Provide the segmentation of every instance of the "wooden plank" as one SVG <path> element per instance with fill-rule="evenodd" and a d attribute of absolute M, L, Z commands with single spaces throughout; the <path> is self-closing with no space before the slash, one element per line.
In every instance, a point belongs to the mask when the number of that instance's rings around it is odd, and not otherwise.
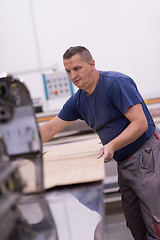
<path fill-rule="evenodd" d="M 49 150 L 43 154 L 44 176 L 44 181 L 45 189 L 51 188 L 55 186 L 66 185 L 80 183 L 93 182 L 103 180 L 105 176 L 104 162 L 103 158 L 97 159 L 98 152 L 102 145 L 101 145 L 98 136 L 97 138 L 71 143 L 62 144 L 53 146 L 53 149 Z M 20 168 L 20 172 L 24 179 L 26 184 L 25 192 L 35 191 L 35 186 L 34 165 L 31 161 L 27 160 L 22 163 Z"/>
<path fill-rule="evenodd" d="M 96 181 L 104 179 L 105 175 L 104 166 L 104 162 L 103 158 L 97 160 L 97 155 L 101 146 L 99 139 L 95 138 L 96 139 L 67 144 L 63 144 L 56 146 L 54 146 L 52 150 L 47 151 L 44 155 L 44 173 L 45 187 L 48 188 L 58 185 L 62 185 L 78 183 L 82 183 Z"/>

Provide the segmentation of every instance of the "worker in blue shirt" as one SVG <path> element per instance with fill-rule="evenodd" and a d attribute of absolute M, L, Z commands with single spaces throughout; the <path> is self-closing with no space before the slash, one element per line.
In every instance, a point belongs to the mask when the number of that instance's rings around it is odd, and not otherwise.
<path fill-rule="evenodd" d="M 106 163 L 114 158 L 117 162 L 118 172 L 118 181 L 122 197 L 122 204 L 127 224 L 135 240 L 143 240 L 160 239 L 160 140 L 154 122 L 148 109 L 134 81 L 128 76 L 118 72 L 108 71 L 98 71 L 95 67 L 95 62 L 90 52 L 85 47 L 79 46 L 75 46 L 68 49 L 63 56 L 63 61 L 66 73 L 74 85 L 78 87 L 78 91 L 69 98 L 57 116 L 40 127 L 42 142 L 46 142 L 65 127 L 71 124 L 78 119 L 84 120 L 98 135 L 103 145 L 99 152 L 97 158 L 103 157 Z"/>

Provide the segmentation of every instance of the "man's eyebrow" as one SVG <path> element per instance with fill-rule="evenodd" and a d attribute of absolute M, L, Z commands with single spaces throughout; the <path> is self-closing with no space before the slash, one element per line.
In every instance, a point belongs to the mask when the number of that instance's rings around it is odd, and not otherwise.
<path fill-rule="evenodd" d="M 73 67 L 73 69 L 82 67 L 79 65 L 77 65 Z M 65 69 L 65 71 L 71 71 L 69 69 Z"/>
<path fill-rule="evenodd" d="M 81 68 L 81 65 L 77 65 L 73 67 L 73 69 L 80 68 Z"/>

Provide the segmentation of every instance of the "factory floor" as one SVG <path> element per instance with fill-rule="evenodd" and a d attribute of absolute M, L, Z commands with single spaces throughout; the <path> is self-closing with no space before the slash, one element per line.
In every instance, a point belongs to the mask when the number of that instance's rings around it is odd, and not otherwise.
<path fill-rule="evenodd" d="M 105 218 L 104 235 L 104 239 L 102 240 L 133 240 L 133 238 L 129 230 L 126 226 L 125 220 L 120 201 L 116 202 L 114 202 L 105 204 Z"/>

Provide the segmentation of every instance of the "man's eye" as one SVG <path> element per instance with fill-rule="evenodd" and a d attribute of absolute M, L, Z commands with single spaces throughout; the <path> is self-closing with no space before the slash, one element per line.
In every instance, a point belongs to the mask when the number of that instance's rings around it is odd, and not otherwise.
<path fill-rule="evenodd" d="M 79 67 L 77 67 L 76 66 L 75 71 L 77 71 L 81 68 Z"/>

